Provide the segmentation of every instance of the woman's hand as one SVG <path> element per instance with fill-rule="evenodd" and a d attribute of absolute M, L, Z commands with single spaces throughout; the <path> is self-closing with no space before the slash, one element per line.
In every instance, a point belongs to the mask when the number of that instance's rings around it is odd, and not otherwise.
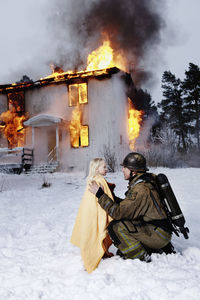
<path fill-rule="evenodd" d="M 89 185 L 89 190 L 92 194 L 96 195 L 97 192 L 100 187 L 104 190 L 103 186 L 97 184 L 96 181 L 92 181 Z"/>

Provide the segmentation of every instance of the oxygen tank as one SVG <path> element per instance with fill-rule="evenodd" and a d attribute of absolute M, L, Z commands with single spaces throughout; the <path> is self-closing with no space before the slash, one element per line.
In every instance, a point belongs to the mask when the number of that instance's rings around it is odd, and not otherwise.
<path fill-rule="evenodd" d="M 166 175 L 162 174 L 158 174 L 157 177 L 157 181 L 161 191 L 163 197 L 167 205 L 169 212 L 172 224 L 178 227 L 179 227 L 180 232 L 183 234 L 185 239 L 189 239 L 188 238 L 189 229 L 186 227 L 184 227 L 185 223 L 185 219 L 178 203 L 170 184 Z"/>

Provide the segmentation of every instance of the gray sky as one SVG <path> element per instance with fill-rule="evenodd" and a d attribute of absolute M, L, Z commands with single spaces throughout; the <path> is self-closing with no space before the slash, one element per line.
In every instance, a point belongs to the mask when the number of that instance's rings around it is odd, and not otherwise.
<path fill-rule="evenodd" d="M 191 62 L 200 66 L 200 36 L 199 32 L 200 28 L 200 0 L 166 0 L 168 3 L 167 23 L 168 27 L 163 33 L 165 41 L 163 44 L 163 63 L 159 64 L 157 68 L 157 75 L 159 76 L 159 80 L 156 86 L 152 88 L 152 93 L 154 100 L 158 100 L 162 97 L 161 80 L 162 75 L 165 70 L 169 70 L 179 78 L 183 79 L 185 75 L 184 73 L 188 68 L 190 62 Z"/>
<path fill-rule="evenodd" d="M 55 45 L 52 37 L 49 33 L 49 17 L 51 13 L 50 6 L 55 0 L 0 0 L 0 39 L 1 43 L 0 50 L 0 84 L 11 83 L 21 79 L 24 74 L 35 80 L 50 74 L 51 72 L 49 65 L 52 57 L 55 57 Z M 162 96 L 161 89 L 161 76 L 165 70 L 169 70 L 178 77 L 183 78 L 184 72 L 188 67 L 189 61 L 200 65 L 200 42 L 199 37 L 200 19 L 199 15 L 200 11 L 200 0 L 166 0 L 167 6 L 166 12 L 163 12 L 167 27 L 162 33 L 162 42 L 160 46 L 160 57 L 154 58 L 151 62 L 153 72 L 155 71 L 157 82 L 151 86 L 144 86 L 152 95 L 155 102 L 160 101 Z M 84 0 L 88 2 L 94 0 Z"/>

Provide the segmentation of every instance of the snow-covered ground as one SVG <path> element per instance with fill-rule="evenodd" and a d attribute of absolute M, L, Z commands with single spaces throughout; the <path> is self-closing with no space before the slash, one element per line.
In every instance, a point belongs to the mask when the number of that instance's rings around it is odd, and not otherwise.
<path fill-rule="evenodd" d="M 85 186 L 85 175 L 80 173 L 73 174 L 59 173 L 44 175 L 35 174 L 31 175 L 14 175 L 0 174 L 0 300 L 10 299 L 15 300 L 34 300 L 38 299 L 49 300 L 110 299 L 131 300 L 168 299 L 195 300 L 200 299 L 200 169 L 160 169 L 150 169 L 156 173 L 164 173 L 168 176 L 186 219 L 186 224 L 190 230 L 189 239 L 185 240 L 183 236 L 179 237 L 173 236 L 173 242 L 178 254 L 167 255 L 152 255 L 152 262 L 147 264 L 138 260 L 124 260 L 117 256 L 101 261 L 98 267 L 90 276 L 84 269 L 79 250 L 69 242 L 76 215 Z M 127 182 L 123 180 L 122 172 L 107 175 L 108 181 L 116 183 L 116 194 L 122 197 L 127 188 Z M 51 187 L 41 188 L 44 181 L 50 182 Z"/>

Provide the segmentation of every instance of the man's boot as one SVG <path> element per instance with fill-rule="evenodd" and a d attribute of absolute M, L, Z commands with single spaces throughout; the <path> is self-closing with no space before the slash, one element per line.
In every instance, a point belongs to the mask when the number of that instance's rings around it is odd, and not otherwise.
<path fill-rule="evenodd" d="M 170 254 L 174 253 L 175 255 L 176 252 L 174 247 L 170 241 L 166 246 L 160 249 L 161 250 L 166 254 Z"/>

